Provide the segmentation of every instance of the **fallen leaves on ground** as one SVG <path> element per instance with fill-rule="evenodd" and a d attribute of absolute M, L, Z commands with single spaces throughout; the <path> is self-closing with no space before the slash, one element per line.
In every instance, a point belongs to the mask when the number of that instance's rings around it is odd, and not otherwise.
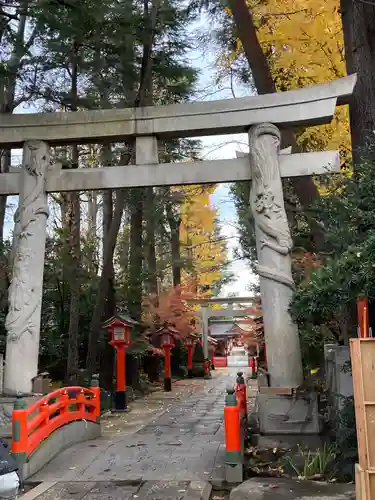
<path fill-rule="evenodd" d="M 278 477 L 282 476 L 284 472 L 283 459 L 288 450 L 281 448 L 266 448 L 250 447 L 245 450 L 245 455 L 248 461 L 247 466 L 248 471 L 251 475 L 273 477 Z"/>

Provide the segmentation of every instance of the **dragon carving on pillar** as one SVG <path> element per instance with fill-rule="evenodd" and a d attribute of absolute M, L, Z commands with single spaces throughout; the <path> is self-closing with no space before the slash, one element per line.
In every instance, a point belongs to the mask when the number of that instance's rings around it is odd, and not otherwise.
<path fill-rule="evenodd" d="M 249 157 L 252 174 L 252 181 L 250 195 L 250 204 L 256 227 L 258 246 L 258 252 L 262 252 L 267 247 L 272 251 L 289 260 L 293 243 L 285 210 L 278 156 L 281 138 L 279 129 L 274 124 L 263 123 L 252 127 L 249 132 Z M 294 283 L 291 272 L 286 273 L 279 269 L 267 267 L 258 254 L 258 258 L 261 262 L 258 266 L 258 272 L 260 276 L 285 285 L 294 289 Z"/>

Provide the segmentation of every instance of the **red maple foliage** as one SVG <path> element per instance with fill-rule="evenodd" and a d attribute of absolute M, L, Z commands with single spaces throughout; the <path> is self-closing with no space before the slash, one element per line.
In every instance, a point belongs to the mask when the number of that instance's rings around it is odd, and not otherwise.
<path fill-rule="evenodd" d="M 198 331 L 197 327 L 199 319 L 192 306 L 188 304 L 187 300 L 192 299 L 196 296 L 191 290 L 190 285 L 179 285 L 164 291 L 157 296 L 153 295 L 149 296 L 144 299 L 144 310 L 145 314 L 144 321 L 149 327 L 152 332 L 163 326 L 170 326 L 178 330 L 181 340 L 190 334 Z"/>
<path fill-rule="evenodd" d="M 263 343 L 263 322 L 261 318 L 263 315 L 260 303 L 245 309 L 245 311 L 249 316 L 239 320 L 236 323 L 235 332 L 240 334 L 242 342 L 249 347 L 259 345 Z"/>

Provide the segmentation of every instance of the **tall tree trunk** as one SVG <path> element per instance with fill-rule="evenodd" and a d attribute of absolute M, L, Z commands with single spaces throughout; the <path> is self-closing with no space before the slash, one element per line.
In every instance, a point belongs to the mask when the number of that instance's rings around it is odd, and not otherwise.
<path fill-rule="evenodd" d="M 153 295 L 158 295 L 158 290 L 157 265 L 155 243 L 155 233 L 156 225 L 155 216 L 156 206 L 154 188 L 152 187 L 145 188 L 146 227 L 146 247 L 147 269 L 147 284 L 148 292 Z"/>
<path fill-rule="evenodd" d="M 141 316 L 142 290 L 142 265 L 143 261 L 142 240 L 143 207 L 145 191 L 144 188 L 132 188 L 130 195 L 130 254 L 129 265 L 128 288 L 127 295 L 128 309 L 131 317 L 140 322 Z"/>
<path fill-rule="evenodd" d="M 107 241 L 103 249 L 103 266 L 90 329 L 86 364 L 89 374 L 93 373 L 97 363 L 97 349 L 103 309 L 109 286 L 108 278 L 111 274 L 115 247 L 125 205 L 127 192 L 124 188 L 116 191 L 115 207 Z M 142 233 L 144 188 L 135 188 L 130 191 L 131 233 L 131 244 L 129 278 L 129 311 L 135 319 L 140 319 L 141 315 L 142 283 Z M 152 76 L 151 72 L 152 64 L 151 55 L 160 0 L 154 0 L 150 14 L 148 14 L 148 1 L 145 0 L 144 10 L 145 14 L 145 24 L 142 60 L 140 74 L 140 83 L 135 100 L 134 107 L 143 107 L 149 86 L 149 82 Z M 128 157 L 126 164 L 134 160 L 134 144 L 130 144 Z M 124 81 L 125 92 L 129 93 L 131 89 L 127 88 Z M 133 6 L 129 1 L 128 8 Z"/>
<path fill-rule="evenodd" d="M 87 240 L 88 245 L 87 252 L 87 261 L 88 271 L 90 275 L 94 276 L 98 271 L 97 246 L 97 217 L 98 209 L 97 196 L 98 196 L 96 191 L 92 191 L 87 193 L 88 201 L 88 217 Z"/>
<path fill-rule="evenodd" d="M 110 235 L 110 230 L 113 217 L 113 192 L 110 190 L 108 190 L 103 193 L 103 241 L 106 242 Z M 108 289 L 105 307 L 104 310 L 105 319 L 108 319 L 115 314 L 116 302 L 116 296 L 114 283 L 115 275 L 113 263 L 113 258 L 110 265 L 110 271 L 108 275 Z"/>
<path fill-rule="evenodd" d="M 67 226 L 69 229 L 68 238 L 69 250 L 69 264 L 68 278 L 70 293 L 69 324 L 68 337 L 68 349 L 67 362 L 66 381 L 70 384 L 74 385 L 78 381 L 79 361 L 79 332 L 80 310 L 80 273 L 81 263 L 80 240 L 80 196 L 79 192 L 72 192 L 67 195 L 69 207 Z M 72 113 L 78 110 L 77 102 L 78 100 L 78 74 L 80 44 L 75 40 L 72 45 L 71 86 L 70 96 L 72 105 L 71 108 Z M 79 156 L 78 145 L 72 146 L 72 168 L 78 168 L 79 164 Z"/>
<path fill-rule="evenodd" d="M 245 53 L 258 94 L 262 94 L 273 93 L 277 91 L 269 66 L 258 39 L 257 34 L 251 11 L 247 4 L 246 0 L 229 0 L 229 4 L 231 8 L 240 39 Z M 303 209 L 308 212 L 313 202 L 320 196 L 318 190 L 313 180 L 308 177 L 293 177 L 291 181 Z M 321 250 L 324 246 L 325 239 L 323 230 L 315 220 L 310 218 L 310 225 L 315 245 L 317 250 Z M 298 148 L 293 133 L 289 130 L 285 130 L 282 134 L 283 147 L 292 146 L 293 152 L 297 152 Z"/>
<path fill-rule="evenodd" d="M 181 266 L 180 243 L 180 233 L 181 219 L 180 215 L 178 211 L 174 209 L 173 202 L 170 200 L 168 200 L 165 205 L 167 218 L 170 229 L 172 266 L 173 286 L 181 285 Z"/>
<path fill-rule="evenodd" d="M 358 165 L 366 152 L 366 146 L 369 140 L 373 141 L 375 126 L 375 3 L 370 1 L 341 0 L 341 11 L 347 70 L 348 74 L 357 73 L 357 83 L 354 89 L 353 96 L 350 106 L 350 122 L 352 142 L 352 150 L 354 166 Z M 375 154 L 372 150 L 372 161 Z"/>
<path fill-rule="evenodd" d="M 130 233 L 130 264 L 128 286 L 128 307 L 131 316 L 138 321 L 141 319 L 142 305 L 142 234 L 143 212 L 146 190 L 143 188 L 135 188 L 131 190 L 130 200 L 131 219 L 130 224 L 131 228 Z M 143 7 L 144 5 L 143 17 L 144 21 L 143 42 L 143 49 L 140 73 L 140 83 L 134 106 L 139 107 L 152 105 L 153 100 L 152 93 L 152 68 L 153 64 L 152 55 L 154 39 L 158 13 L 161 4 L 161 0 L 152 0 L 152 5 L 150 10 L 148 0 L 144 0 Z"/>
<path fill-rule="evenodd" d="M 69 229 L 68 243 L 69 245 L 69 268 L 68 277 L 70 296 L 68 343 L 67 368 L 66 381 L 70 384 L 77 384 L 79 367 L 79 345 L 80 331 L 79 327 L 80 317 L 80 299 L 81 285 L 80 272 L 81 262 L 80 239 L 80 198 L 78 192 L 73 192 L 68 194 L 69 200 L 69 219 L 67 225 Z M 78 162 L 78 153 L 77 146 L 73 146 L 73 151 L 72 158 Z"/>
<path fill-rule="evenodd" d="M 107 342 L 105 342 L 105 346 L 101 356 L 100 371 L 100 378 L 102 387 L 108 390 L 113 390 L 112 384 L 114 369 L 114 354 L 113 347 Z M 110 235 L 110 230 L 113 217 L 113 194 L 112 190 L 107 190 L 103 192 L 103 246 L 105 245 Z M 108 278 L 108 290 L 104 308 L 104 320 L 108 319 L 115 314 L 116 304 L 116 295 L 114 285 L 115 274 L 114 271 L 113 260 L 112 258 Z"/>
<path fill-rule="evenodd" d="M 112 221 L 108 230 L 107 237 L 103 244 L 103 264 L 94 308 L 90 326 L 86 364 L 87 369 L 90 376 L 96 370 L 97 366 L 98 343 L 102 322 L 102 316 L 110 284 L 110 277 L 113 276 L 113 257 L 118 235 L 125 206 L 126 198 L 126 189 L 118 189 L 116 193 L 115 207 L 113 213 Z"/>

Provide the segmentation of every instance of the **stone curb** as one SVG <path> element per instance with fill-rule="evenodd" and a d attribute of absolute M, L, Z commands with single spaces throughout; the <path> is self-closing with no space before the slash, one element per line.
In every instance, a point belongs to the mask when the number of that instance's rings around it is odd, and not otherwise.
<path fill-rule="evenodd" d="M 209 500 L 211 493 L 212 489 L 212 485 L 206 481 L 202 481 L 194 480 L 196 481 L 191 481 L 183 498 L 183 500 Z M 41 483 L 34 488 L 23 495 L 18 496 L 20 500 L 34 500 L 58 483 L 57 481 L 51 482 L 46 481 Z"/>
<path fill-rule="evenodd" d="M 31 490 L 26 493 L 22 495 L 19 495 L 19 499 L 26 500 L 32 500 L 36 499 L 39 495 L 41 495 L 56 484 L 57 484 L 57 481 L 51 482 L 46 481 L 41 483 Z"/>
<path fill-rule="evenodd" d="M 193 480 L 195 481 L 191 481 L 185 494 L 183 500 L 209 500 L 212 490 L 212 486 L 209 482 L 205 481 Z"/>

